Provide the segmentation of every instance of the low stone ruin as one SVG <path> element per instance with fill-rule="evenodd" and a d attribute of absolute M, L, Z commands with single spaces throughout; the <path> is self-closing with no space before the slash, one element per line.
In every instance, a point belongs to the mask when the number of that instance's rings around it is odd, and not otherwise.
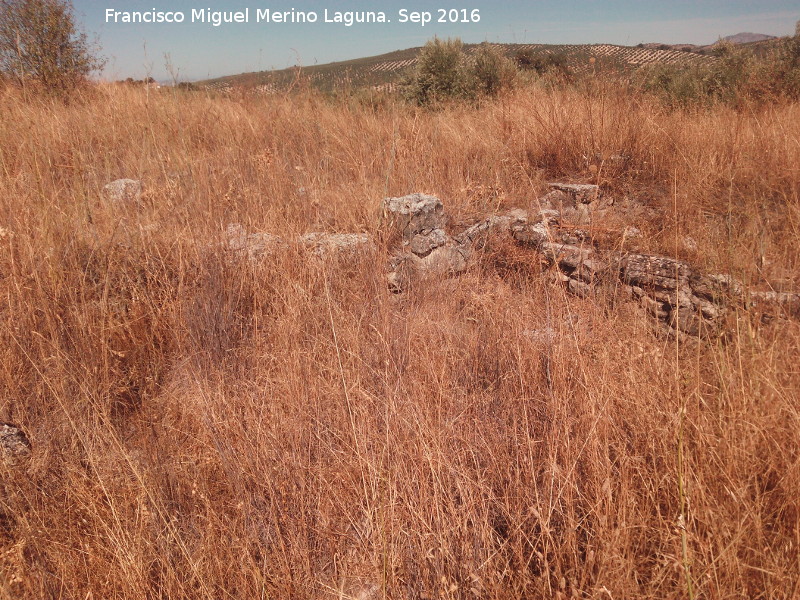
<path fill-rule="evenodd" d="M 585 215 L 592 218 L 592 210 L 606 210 L 614 203 L 603 197 L 599 188 L 591 185 L 549 184 L 553 190 L 538 201 L 539 208 L 534 214 L 517 209 L 505 215 L 490 217 L 453 236 L 445 232 L 446 218 L 442 203 L 437 197 L 418 194 L 382 200 L 383 220 L 398 248 L 389 261 L 388 283 L 392 291 L 401 292 L 415 279 L 433 276 L 441 277 L 459 273 L 467 268 L 474 250 L 485 245 L 489 232 L 508 233 L 518 244 L 536 251 L 555 271 L 570 293 L 580 296 L 590 296 L 602 289 L 616 293 L 620 292 L 637 301 L 654 316 L 674 329 L 695 336 L 716 329 L 727 310 L 735 303 L 745 306 L 768 303 L 779 305 L 790 314 L 800 316 L 800 294 L 780 292 L 745 292 L 743 285 L 728 275 L 703 273 L 686 263 L 671 257 L 597 249 L 588 231 L 560 226 L 563 213 L 573 211 L 570 215 L 582 223 L 581 207 L 586 207 Z"/>
<path fill-rule="evenodd" d="M 387 198 L 383 200 L 382 221 L 383 232 L 389 239 L 390 244 L 398 238 L 400 243 L 400 250 L 390 261 L 389 285 L 393 291 L 402 291 L 411 277 L 419 275 L 459 273 L 466 268 L 470 249 L 468 245 L 459 243 L 445 232 L 446 220 L 442 203 L 437 197 L 417 193 L 397 198 Z"/>
<path fill-rule="evenodd" d="M 320 232 L 312 232 L 289 239 L 269 233 L 259 232 L 250 233 L 239 223 L 228 224 L 225 235 L 224 247 L 229 250 L 246 255 L 250 260 L 257 260 L 270 255 L 287 250 L 293 245 L 298 245 L 319 256 L 334 254 L 349 253 L 370 247 L 373 243 L 372 237 L 364 233 L 344 233 L 340 234 Z"/>
<path fill-rule="evenodd" d="M 379 239 L 390 251 L 387 273 L 389 290 L 400 294 L 416 281 L 453 276 L 465 271 L 473 260 L 475 251 L 484 247 L 495 236 L 506 236 L 520 246 L 536 252 L 571 294 L 584 297 L 605 293 L 622 294 L 638 303 L 652 315 L 675 330 L 695 336 L 717 329 L 731 306 L 779 306 L 779 313 L 800 317 L 800 293 L 769 291 L 748 291 L 742 283 L 725 274 L 705 274 L 686 262 L 669 257 L 603 248 L 584 225 L 600 220 L 616 207 L 613 199 L 604 195 L 598 185 L 549 183 L 551 190 L 533 203 L 534 210 L 514 209 L 503 215 L 490 216 L 456 233 L 448 233 L 448 218 L 440 198 L 419 193 L 382 199 Z M 302 248 L 317 256 L 337 256 L 377 248 L 376 239 L 367 233 L 336 233 L 314 232 L 290 238 L 263 232 L 248 232 L 242 224 L 234 223 L 227 226 L 222 243 L 224 249 L 257 261 L 295 247 Z M 141 186 L 126 183 L 133 180 L 119 180 L 104 187 L 113 198 L 140 194 Z M 638 228 L 627 226 L 622 238 L 639 237 Z"/>

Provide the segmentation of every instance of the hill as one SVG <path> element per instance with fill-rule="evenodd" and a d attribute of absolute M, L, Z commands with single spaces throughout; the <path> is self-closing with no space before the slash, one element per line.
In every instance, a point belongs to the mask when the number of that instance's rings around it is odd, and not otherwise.
<path fill-rule="evenodd" d="M 294 67 L 281 70 L 246 73 L 201 81 L 196 84 L 218 90 L 238 87 L 254 89 L 267 93 L 290 88 L 302 77 L 313 86 L 324 91 L 362 87 L 377 89 L 391 89 L 404 71 L 415 64 L 421 47 L 416 47 L 380 55 L 320 65 Z M 650 63 L 681 64 L 710 59 L 702 54 L 686 49 L 678 49 L 668 46 L 653 47 L 642 45 L 633 47 L 608 44 L 558 45 L 542 44 L 496 44 L 511 58 L 521 52 L 528 52 L 537 55 L 558 55 L 573 71 L 580 72 L 604 67 L 628 70 Z M 467 52 L 473 52 L 478 48 L 478 44 L 469 44 L 464 46 Z"/>
<path fill-rule="evenodd" d="M 770 35 L 746 32 L 742 32 L 724 37 L 719 40 L 736 44 L 745 44 L 755 42 L 767 41 L 768 40 L 777 39 L 776 37 Z"/>

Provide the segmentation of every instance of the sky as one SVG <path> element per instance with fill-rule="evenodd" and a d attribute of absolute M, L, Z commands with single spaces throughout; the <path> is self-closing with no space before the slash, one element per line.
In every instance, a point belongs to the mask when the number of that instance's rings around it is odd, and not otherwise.
<path fill-rule="evenodd" d="M 466 43 L 482 42 L 578 44 L 603 43 L 634 45 L 643 42 L 709 44 L 724 36 L 746 31 L 779 36 L 793 34 L 800 12 L 800 0 L 743 1 L 739 0 L 527 0 L 443 0 L 439 3 L 403 0 L 233 0 L 197 2 L 186 0 L 73 0 L 77 22 L 91 38 L 95 38 L 108 61 L 102 77 L 111 80 L 127 78 L 188 81 L 299 65 L 306 66 L 379 54 L 422 45 L 432 37 L 459 37 Z M 121 14 L 116 23 L 106 17 L 109 9 L 113 12 L 183 12 L 184 23 L 123 23 Z M 193 8 L 214 11 L 249 11 L 249 22 L 214 24 L 191 21 Z M 317 23 L 256 22 L 257 10 L 316 13 Z M 384 12 L 387 23 L 325 23 L 325 10 L 333 20 L 336 12 L 359 11 Z M 431 23 L 413 22 L 413 13 L 430 12 Z M 451 16 L 467 22 L 439 23 L 442 8 L 446 19 Z M 408 20 L 403 24 L 401 11 L 405 11 Z"/>

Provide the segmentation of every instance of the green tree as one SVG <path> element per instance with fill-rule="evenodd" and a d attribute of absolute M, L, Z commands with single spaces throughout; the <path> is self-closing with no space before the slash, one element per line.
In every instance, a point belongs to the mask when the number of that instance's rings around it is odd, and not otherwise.
<path fill-rule="evenodd" d="M 494 96 L 503 89 L 512 87 L 516 79 L 517 69 L 513 62 L 506 57 L 500 48 L 487 43 L 481 44 L 470 56 L 465 52 L 461 40 L 457 38 L 444 41 L 435 37 L 425 45 L 420 52 L 415 67 L 406 75 L 401 84 L 406 97 L 420 105 L 429 105 L 448 100 L 471 100 L 484 96 Z"/>
<path fill-rule="evenodd" d="M 6 78 L 24 84 L 32 80 L 51 91 L 66 91 L 85 81 L 91 73 L 103 67 L 105 61 L 97 56 L 96 49 L 88 40 L 87 35 L 76 27 L 72 4 L 67 0 L 0 0 L 0 71 Z"/>
<path fill-rule="evenodd" d="M 409 74 L 402 83 L 405 94 L 409 99 L 419 104 L 424 105 L 450 99 L 461 99 L 469 97 L 473 91 L 469 89 L 467 73 L 468 67 L 461 40 L 457 38 L 444 40 L 435 38 L 426 44 L 419 54 L 415 68 Z"/>
<path fill-rule="evenodd" d="M 479 94 L 491 96 L 497 95 L 501 90 L 513 88 L 517 75 L 517 69 L 515 65 L 503 52 L 500 48 L 483 42 L 475 53 L 471 62 L 470 69 L 476 90 Z"/>

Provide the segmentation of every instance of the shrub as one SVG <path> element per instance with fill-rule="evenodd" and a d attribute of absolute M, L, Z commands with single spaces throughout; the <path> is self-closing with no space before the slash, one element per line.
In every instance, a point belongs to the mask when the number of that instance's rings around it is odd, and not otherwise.
<path fill-rule="evenodd" d="M 426 43 L 420 53 L 415 67 L 401 83 L 405 96 L 418 104 L 423 105 L 449 99 L 462 99 L 470 97 L 471 93 L 468 83 L 468 70 L 461 40 L 457 38 L 444 40 L 436 38 Z"/>
<path fill-rule="evenodd" d="M 457 38 L 443 41 L 435 38 L 426 44 L 419 54 L 416 65 L 403 79 L 400 85 L 406 98 L 420 105 L 429 105 L 448 100 L 469 100 L 488 95 L 495 95 L 500 91 L 513 85 L 516 74 L 516 68 L 500 49 L 487 43 L 481 44 L 472 58 L 465 53 L 461 40 Z"/>
<path fill-rule="evenodd" d="M 503 90 L 513 87 L 516 79 L 517 70 L 513 62 L 507 58 L 500 48 L 484 43 L 479 46 L 470 64 L 475 91 L 479 94 L 493 96 Z"/>
<path fill-rule="evenodd" d="M 682 66 L 662 65 L 642 69 L 637 76 L 643 88 L 663 98 L 668 104 L 681 106 L 720 103 L 736 105 L 746 102 L 764 102 L 781 98 L 800 99 L 800 37 L 795 36 L 777 41 L 772 48 L 755 50 L 724 43 L 717 44 L 712 52 L 716 61 Z"/>
<path fill-rule="evenodd" d="M 514 57 L 514 61 L 519 69 L 526 71 L 531 71 L 541 76 L 549 74 L 554 74 L 566 77 L 571 75 L 566 56 L 562 53 L 537 53 L 530 49 L 522 49 L 517 52 Z"/>
<path fill-rule="evenodd" d="M 72 5 L 68 0 L 0 0 L 0 72 L 18 83 L 34 81 L 49 91 L 63 91 L 71 89 L 84 81 L 89 74 L 102 68 L 104 61 L 95 55 L 95 48 L 89 42 L 85 33 L 79 31 L 75 23 Z"/>

